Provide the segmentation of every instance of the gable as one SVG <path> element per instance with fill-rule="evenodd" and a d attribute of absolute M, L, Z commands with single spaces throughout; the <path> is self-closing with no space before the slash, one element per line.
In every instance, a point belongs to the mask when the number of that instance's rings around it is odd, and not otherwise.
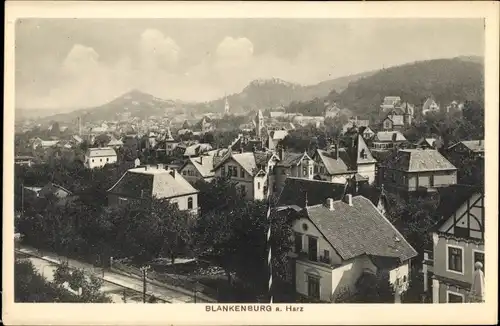
<path fill-rule="evenodd" d="M 439 228 L 437 231 L 461 237 L 464 235 L 461 233 L 468 229 L 469 235 L 468 237 L 480 239 L 484 239 L 484 197 L 482 194 L 476 193 L 464 202 Z"/>

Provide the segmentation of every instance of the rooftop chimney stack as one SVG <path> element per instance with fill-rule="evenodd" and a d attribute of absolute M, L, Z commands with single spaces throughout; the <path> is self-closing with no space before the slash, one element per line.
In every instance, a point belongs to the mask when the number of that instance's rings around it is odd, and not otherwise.
<path fill-rule="evenodd" d="M 169 172 L 172 177 L 175 178 L 176 177 L 176 173 L 175 169 L 171 169 Z"/>
<path fill-rule="evenodd" d="M 284 148 L 282 145 L 279 150 L 279 159 L 282 160 L 283 160 L 284 154 Z"/>
<path fill-rule="evenodd" d="M 344 201 L 350 206 L 353 206 L 352 198 L 352 194 L 346 194 L 345 199 L 344 197 Z"/>
<path fill-rule="evenodd" d="M 334 204 L 333 206 L 334 200 L 331 198 L 327 198 L 326 202 L 327 206 L 326 204 L 327 208 L 331 211 L 334 211 Z"/>

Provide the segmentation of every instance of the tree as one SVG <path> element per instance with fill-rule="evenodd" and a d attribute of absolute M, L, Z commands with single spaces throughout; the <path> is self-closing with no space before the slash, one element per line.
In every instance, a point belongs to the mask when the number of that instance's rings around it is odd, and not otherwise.
<path fill-rule="evenodd" d="M 373 273 L 363 273 L 357 282 L 356 286 L 358 290 L 358 294 L 355 299 L 355 302 L 360 303 L 394 303 L 394 291 L 392 286 L 389 282 L 389 279 L 387 273 L 371 274 Z"/>
<path fill-rule="evenodd" d="M 267 265 L 267 232 L 270 225 L 267 216 L 267 203 L 262 201 L 243 201 L 229 209 L 213 211 L 202 215 L 197 222 L 197 237 L 196 242 L 199 246 L 200 254 L 215 262 L 225 270 L 230 285 L 233 281 L 233 273 L 246 288 L 253 290 L 255 294 L 267 293 L 268 270 Z M 271 224 L 271 245 L 273 249 L 272 265 L 274 274 L 277 279 L 286 277 L 288 265 L 288 259 L 287 255 L 291 247 L 290 241 L 292 233 L 288 216 L 273 213 L 273 218 Z"/>
<path fill-rule="evenodd" d="M 32 262 L 27 259 L 16 259 L 15 264 L 15 276 L 14 281 L 15 295 L 15 302 L 100 302 L 102 303 L 111 302 L 110 298 L 100 292 L 94 292 L 92 296 L 83 295 L 81 296 L 76 295 L 63 287 L 61 283 L 56 282 L 52 283 L 43 278 L 36 270 Z"/>
<path fill-rule="evenodd" d="M 111 141 L 111 137 L 109 135 L 105 134 L 101 134 L 97 136 L 96 137 L 94 143 L 95 146 L 100 147 L 104 147 Z"/>
<path fill-rule="evenodd" d="M 199 190 L 198 201 L 202 214 L 206 214 L 215 210 L 225 210 L 230 208 L 237 203 L 245 200 L 241 193 L 238 189 L 236 183 L 232 182 L 228 177 L 216 177 L 209 183 L 202 180 L 196 182 L 195 187 Z"/>
<path fill-rule="evenodd" d="M 96 277 L 92 274 L 88 275 L 81 269 L 70 270 L 69 266 L 66 264 L 60 264 L 54 272 L 54 283 L 59 286 L 66 284 L 74 291 L 79 292 L 81 288 L 81 293 L 79 296 L 79 300 L 83 302 L 111 302 L 110 298 L 103 294 L 100 290 L 104 282 L 102 279 Z"/>

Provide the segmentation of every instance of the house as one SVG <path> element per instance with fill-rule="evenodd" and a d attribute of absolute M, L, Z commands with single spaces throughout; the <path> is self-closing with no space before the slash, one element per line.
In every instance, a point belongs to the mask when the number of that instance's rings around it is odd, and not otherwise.
<path fill-rule="evenodd" d="M 315 178 L 337 183 L 345 184 L 350 177 L 355 176 L 359 182 L 365 181 L 371 184 L 375 181 L 376 161 L 362 136 L 358 134 L 351 138 L 351 145 L 347 148 L 340 148 L 339 144 L 333 145 L 333 150 L 329 149 L 325 150 L 318 149 L 312 157 L 316 163 L 315 170 Z"/>
<path fill-rule="evenodd" d="M 198 156 L 211 150 L 212 150 L 212 146 L 210 144 L 206 143 L 196 143 L 198 144 L 194 144 L 187 146 L 183 154 L 184 157 L 189 157 Z"/>
<path fill-rule="evenodd" d="M 346 193 L 347 189 L 347 184 L 332 183 L 328 181 L 291 177 L 287 177 L 281 191 L 279 193 L 279 197 L 276 206 L 280 209 L 285 209 L 289 207 L 296 207 L 297 210 L 302 209 L 308 206 L 312 206 L 325 203 L 327 198 L 332 198 L 335 200 L 341 200 Z"/>
<path fill-rule="evenodd" d="M 318 127 L 324 124 L 325 118 L 324 116 L 308 116 L 298 115 L 293 118 L 293 123 L 297 124 L 301 126 L 312 125 L 316 125 L 314 126 Z"/>
<path fill-rule="evenodd" d="M 432 149 L 400 149 L 389 156 L 379 168 L 378 179 L 379 184 L 383 184 L 389 190 L 393 190 L 409 192 L 414 191 L 435 191 L 441 187 L 446 187 L 457 183 L 457 168 L 436 150 Z"/>
<path fill-rule="evenodd" d="M 340 114 L 341 109 L 334 103 L 330 105 L 328 105 L 325 109 L 325 115 L 324 113 L 325 118 L 334 118 Z"/>
<path fill-rule="evenodd" d="M 440 193 L 440 206 L 438 210 L 441 214 L 442 218 L 431 231 L 432 241 L 432 248 L 424 253 L 424 263 L 423 267 L 424 279 L 424 291 L 432 295 L 432 303 L 460 303 L 469 302 L 469 296 L 476 262 L 481 262 L 485 273 L 485 262 L 484 239 L 485 223 L 484 189 L 475 187 L 457 186 L 442 189 L 446 193 Z"/>
<path fill-rule="evenodd" d="M 109 147 L 101 147 L 97 148 L 89 148 L 86 153 L 84 160 L 84 166 L 90 169 L 103 167 L 107 164 L 112 164 L 117 162 L 117 156 L 116 152 L 113 148 Z"/>
<path fill-rule="evenodd" d="M 111 136 L 111 138 L 107 145 L 107 147 L 118 148 L 122 146 L 123 146 L 123 141 L 121 139 L 117 139 L 113 136 Z"/>
<path fill-rule="evenodd" d="M 268 189 L 273 189 L 274 181 L 272 170 L 279 160 L 277 156 L 270 152 L 251 152 L 235 153 L 229 150 L 227 154 L 218 160 L 213 169 L 216 177 L 229 177 L 232 181 L 236 182 L 238 186 L 244 194 L 246 199 L 253 200 L 263 200 L 267 198 L 268 194 Z"/>
<path fill-rule="evenodd" d="M 363 127 L 365 128 L 360 128 L 360 131 L 362 135 L 365 140 L 371 139 L 375 136 L 375 132 L 369 127 Z"/>
<path fill-rule="evenodd" d="M 35 138 L 32 142 L 32 146 L 34 150 L 35 149 L 40 148 L 45 149 L 56 146 L 59 142 L 59 140 L 43 140 L 39 138 Z"/>
<path fill-rule="evenodd" d="M 393 131 L 400 130 L 404 129 L 405 125 L 404 115 L 400 114 L 398 114 L 394 111 L 392 111 L 386 118 L 382 120 L 382 129 L 386 131 Z"/>
<path fill-rule="evenodd" d="M 288 177 L 292 177 L 309 179 L 313 179 L 314 175 L 314 161 L 306 152 L 300 153 L 286 152 L 282 147 L 278 151 L 279 162 L 276 163 L 274 169 L 274 185 L 273 192 L 277 193 L 279 194 L 283 188 L 285 182 Z"/>
<path fill-rule="evenodd" d="M 380 131 L 375 134 L 375 136 L 372 141 L 372 149 L 383 150 L 390 149 L 396 147 L 401 144 L 405 143 L 407 141 L 404 135 L 399 131 Z"/>
<path fill-rule="evenodd" d="M 285 138 L 288 134 L 288 130 L 269 130 L 268 133 L 268 137 L 266 146 L 269 150 L 274 151 L 277 147 L 279 142 Z"/>
<path fill-rule="evenodd" d="M 383 102 L 380 107 L 383 112 L 386 112 L 395 109 L 401 102 L 401 98 L 398 96 L 386 96 L 383 101 Z"/>
<path fill-rule="evenodd" d="M 57 198 L 57 199 L 61 199 L 66 198 L 73 195 L 73 193 L 67 189 L 61 186 L 51 182 L 49 182 L 37 192 L 37 197 L 42 198 L 46 198 L 50 196 L 53 196 Z"/>
<path fill-rule="evenodd" d="M 293 222 L 294 240 L 294 246 L 293 251 L 290 255 L 294 262 L 293 277 L 296 293 L 312 301 L 329 302 L 341 302 L 346 299 L 354 297 L 358 294 L 358 282 L 367 275 L 377 275 L 387 278 L 396 291 L 395 299 L 397 303 L 401 295 L 408 287 L 411 261 L 418 254 L 397 230 L 374 205 L 370 200 L 362 196 L 354 196 L 347 194 L 340 200 L 328 198 L 325 203 L 298 209 L 294 207 L 288 209 L 296 212 L 296 217 Z"/>
<path fill-rule="evenodd" d="M 34 158 L 31 156 L 15 156 L 15 157 L 14 161 L 15 165 L 32 167 L 31 166 L 35 163 L 33 163 Z"/>
<path fill-rule="evenodd" d="M 198 213 L 198 191 L 185 179 L 176 170 L 166 169 L 161 165 L 151 166 L 146 165 L 127 170 L 121 178 L 108 191 L 108 197 L 109 205 L 117 205 L 125 203 L 129 201 L 138 202 L 152 198 L 167 199 L 172 203 L 176 203 L 180 210 L 188 211 L 194 215 Z"/>
<path fill-rule="evenodd" d="M 465 140 L 467 141 L 462 141 L 452 145 L 446 150 L 447 154 L 458 159 L 484 157 L 484 140 Z"/>
<path fill-rule="evenodd" d="M 426 148 L 436 149 L 436 143 L 437 139 L 435 138 L 426 138 L 424 137 L 420 139 L 415 145 L 419 148 L 428 149 Z"/>
<path fill-rule="evenodd" d="M 426 100 L 422 106 L 422 115 L 425 115 L 430 112 L 439 112 L 440 110 L 440 109 L 439 105 L 435 102 L 433 98 L 430 97 L 426 99 Z"/>
<path fill-rule="evenodd" d="M 213 170 L 214 164 L 214 155 L 207 155 L 203 154 L 198 157 L 189 157 L 185 163 L 178 169 L 179 173 L 189 182 L 192 184 L 196 183 L 199 180 L 203 180 L 209 182 L 214 178 L 215 174 Z"/>
<path fill-rule="evenodd" d="M 359 120 L 357 116 L 353 118 L 350 118 L 348 122 L 342 126 L 342 133 L 344 134 L 351 130 L 351 129 L 355 129 L 363 127 L 365 127 L 365 128 L 369 126 L 369 120 L 364 120 L 360 119 Z"/>
<path fill-rule="evenodd" d="M 447 113 L 461 111 L 463 110 L 464 104 L 456 101 L 452 101 L 446 108 L 446 111 Z"/>

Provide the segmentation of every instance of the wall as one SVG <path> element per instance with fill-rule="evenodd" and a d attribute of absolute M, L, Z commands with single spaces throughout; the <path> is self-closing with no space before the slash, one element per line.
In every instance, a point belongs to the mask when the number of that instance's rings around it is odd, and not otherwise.
<path fill-rule="evenodd" d="M 398 279 L 400 280 L 399 284 L 404 288 L 401 290 L 407 290 L 408 286 L 409 286 L 410 272 L 410 263 L 409 261 L 389 271 L 389 282 L 393 285 L 395 285 Z"/>
<path fill-rule="evenodd" d="M 457 175 L 456 171 L 439 171 L 417 172 L 405 172 L 387 169 L 387 176 L 384 181 L 386 185 L 409 191 L 414 191 L 421 187 L 429 188 L 433 188 L 457 184 Z M 431 176 L 434 176 L 434 182 L 431 186 Z"/>
<path fill-rule="evenodd" d="M 330 301 L 332 292 L 332 272 L 331 268 L 317 265 L 299 260 L 297 260 L 295 266 L 296 270 L 295 277 L 296 291 L 304 296 L 308 296 L 308 275 L 313 275 L 319 278 L 320 286 L 319 285 L 320 293 L 320 301 Z"/>
<path fill-rule="evenodd" d="M 85 156 L 86 164 L 84 165 L 91 169 L 104 166 L 107 164 L 112 164 L 117 162 L 117 156 L 115 155 L 116 156 L 98 157 L 90 158 L 87 156 Z"/>
<path fill-rule="evenodd" d="M 355 286 L 357 281 L 364 271 L 369 271 L 373 273 L 377 273 L 377 269 L 370 259 L 366 256 L 361 256 L 352 259 L 346 262 L 342 266 L 335 268 L 332 272 L 332 278 L 333 300 L 341 296 L 346 292 L 353 294 L 357 291 Z"/>
<path fill-rule="evenodd" d="M 191 183 L 195 183 L 198 180 L 203 179 L 201 174 L 199 172 L 191 162 L 189 162 L 179 171 L 186 180 Z"/>
<path fill-rule="evenodd" d="M 247 199 L 252 200 L 262 200 L 266 199 L 266 193 L 264 193 L 264 187 L 267 187 L 267 174 L 264 175 L 259 177 L 259 176 L 254 177 L 253 184 L 253 195 L 247 195 Z"/>
<path fill-rule="evenodd" d="M 242 172 L 241 166 L 234 159 L 230 158 L 221 166 L 215 171 L 215 175 L 222 177 L 222 166 L 224 166 L 225 174 L 224 176 L 226 176 L 229 170 L 229 167 L 237 167 L 237 176 L 230 176 L 231 180 L 236 183 L 239 187 L 244 186 L 246 195 L 245 198 L 250 200 L 254 200 L 254 186 L 255 188 L 253 177 L 245 171 Z"/>
<path fill-rule="evenodd" d="M 357 173 L 358 173 L 363 176 L 368 178 L 368 180 L 369 184 L 373 184 L 375 180 L 375 163 L 372 163 L 368 164 L 358 164 L 357 169 Z"/>
<path fill-rule="evenodd" d="M 170 202 L 172 203 L 176 203 L 178 206 L 180 210 L 188 210 L 188 199 L 191 198 L 193 199 L 193 207 L 191 210 L 193 213 L 198 211 L 198 194 L 191 194 L 191 195 L 176 197 L 171 199 Z"/>
<path fill-rule="evenodd" d="M 438 238 L 437 242 L 434 246 L 434 263 L 433 270 L 435 275 L 442 276 L 451 279 L 457 280 L 462 282 L 471 283 L 474 270 L 474 263 L 473 255 L 475 250 L 484 252 L 484 245 L 480 245 L 472 243 L 468 243 L 464 240 L 459 241 L 451 239 L 446 239 L 442 236 Z M 460 273 L 451 271 L 447 271 L 448 258 L 447 253 L 447 245 L 459 246 L 463 251 L 463 273 Z"/>

